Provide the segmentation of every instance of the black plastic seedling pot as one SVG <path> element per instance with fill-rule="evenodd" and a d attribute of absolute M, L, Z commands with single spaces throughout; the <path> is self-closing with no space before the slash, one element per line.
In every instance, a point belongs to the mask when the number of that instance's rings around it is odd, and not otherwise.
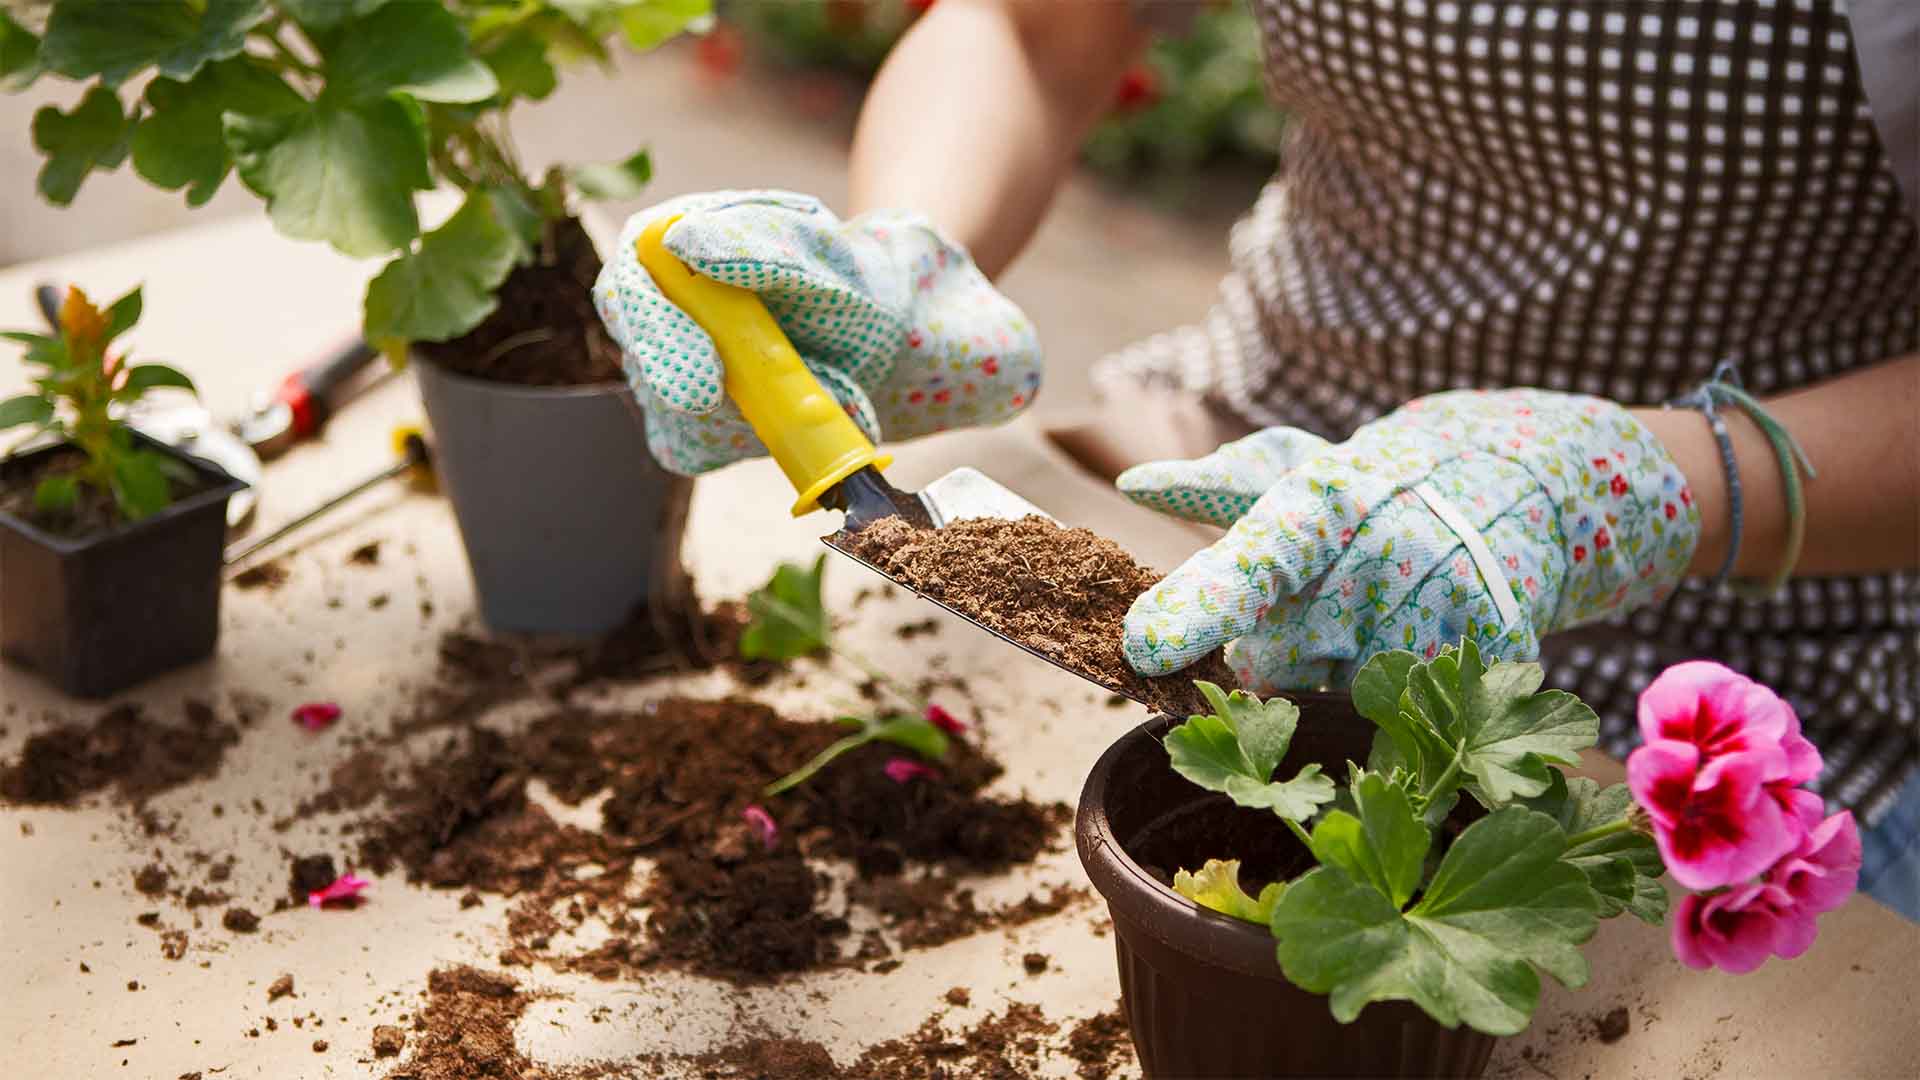
<path fill-rule="evenodd" d="M 1310 856 L 1271 813 L 1244 809 L 1185 780 L 1171 769 L 1161 740 L 1176 720 L 1160 715 L 1128 733 L 1106 751 L 1086 782 L 1076 814 L 1076 844 L 1081 861 L 1111 910 L 1123 1003 L 1139 1060 L 1147 1077 L 1474 1077 L 1484 1071 L 1496 1040 L 1469 1028 L 1446 1029 L 1407 1002 L 1371 1003 L 1348 1025 L 1335 1021 L 1325 997 L 1297 988 L 1282 975 L 1268 929 L 1204 909 L 1162 884 L 1177 868 L 1196 869 L 1207 859 L 1241 857 L 1245 882 L 1295 876 L 1310 864 Z M 1347 761 L 1365 762 L 1374 728 L 1354 712 L 1346 695 L 1298 695 L 1302 718 L 1279 775 L 1291 775 L 1306 763 L 1318 763 L 1331 777 L 1345 777 Z M 1288 852 L 1264 867 L 1272 876 L 1249 873 L 1261 852 Z"/>
<path fill-rule="evenodd" d="M 0 655 L 39 673 L 71 696 L 100 698 L 211 655 L 218 637 L 227 500 L 246 485 L 213 465 L 135 433 L 138 440 L 191 466 L 203 479 L 204 487 L 147 518 L 83 536 L 56 536 L 17 516 L 0 512 Z M 64 449 L 63 443 L 0 461 L 0 484 L 30 474 L 40 459 Z"/>

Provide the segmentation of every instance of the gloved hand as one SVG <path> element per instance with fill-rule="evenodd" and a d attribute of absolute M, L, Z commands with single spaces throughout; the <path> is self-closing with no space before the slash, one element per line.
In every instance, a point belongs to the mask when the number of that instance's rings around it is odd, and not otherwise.
<path fill-rule="evenodd" d="M 1229 527 L 1227 534 L 1136 600 L 1125 619 L 1124 651 L 1136 670 L 1152 676 L 1172 672 L 1230 640 L 1229 661 L 1246 687 L 1257 692 L 1347 684 L 1374 653 L 1405 648 L 1430 656 L 1441 646 L 1471 637 L 1490 658 L 1532 659 L 1542 635 L 1659 599 L 1682 577 L 1699 538 L 1699 517 L 1683 475 L 1655 437 L 1623 409 L 1602 399 L 1537 390 L 1448 392 L 1416 400 L 1335 445 L 1300 430 L 1273 427 L 1196 460 L 1150 463 L 1126 471 L 1117 483 L 1134 501 L 1178 516 Z"/>
<path fill-rule="evenodd" d="M 944 239 L 922 216 L 883 210 L 843 222 L 812 197 L 777 191 L 709 192 L 670 200 L 631 217 L 594 288 L 600 316 L 624 352 L 627 374 L 645 414 L 649 446 L 662 466 L 689 476 L 767 452 L 722 389 L 723 368 L 708 334 L 662 295 L 636 257 L 634 243 L 644 226 L 661 216 L 683 215 L 665 235 L 665 246 L 696 272 L 758 292 L 807 365 L 871 439 L 893 441 L 967 425 L 988 424 L 1009 418 L 1031 402 L 1040 385 L 1041 355 L 1035 332 L 1023 313 L 991 285 L 963 250 Z"/>

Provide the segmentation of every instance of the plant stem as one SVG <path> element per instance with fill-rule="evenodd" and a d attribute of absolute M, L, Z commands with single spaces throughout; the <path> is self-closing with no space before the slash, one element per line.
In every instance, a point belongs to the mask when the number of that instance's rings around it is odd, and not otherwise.
<path fill-rule="evenodd" d="M 822 644 L 828 651 L 856 666 L 870 678 L 892 690 L 923 715 L 928 707 L 928 699 L 912 690 L 853 650 L 833 640 L 829 631 L 821 634 Z M 773 595 L 757 595 L 756 602 L 794 626 L 805 627 L 808 621 L 804 614 Z"/>
<path fill-rule="evenodd" d="M 1462 767 L 1462 755 L 1458 750 L 1447 767 L 1432 786 L 1425 788 L 1422 793 L 1429 802 L 1434 798 L 1435 794 L 1446 790 L 1457 779 Z"/>
<path fill-rule="evenodd" d="M 1283 818 L 1286 824 L 1300 840 L 1304 844 L 1311 850 L 1311 835 L 1297 822 L 1288 818 Z"/>
<path fill-rule="evenodd" d="M 1568 836 L 1567 845 L 1569 849 L 1614 835 L 1625 832 L 1633 831 L 1633 823 L 1630 817 L 1625 816 L 1614 821 Z"/>
<path fill-rule="evenodd" d="M 822 750 L 800 768 L 773 782 L 763 789 L 763 795 L 769 797 L 777 795 L 808 780 L 823 767 L 839 756 L 871 741 L 876 737 L 870 729 L 843 737 Z"/>

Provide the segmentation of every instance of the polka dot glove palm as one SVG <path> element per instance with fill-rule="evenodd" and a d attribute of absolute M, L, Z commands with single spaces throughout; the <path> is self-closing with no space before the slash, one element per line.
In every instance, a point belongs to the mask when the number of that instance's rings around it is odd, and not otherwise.
<path fill-rule="evenodd" d="M 1449 392 L 1417 400 L 1335 445 L 1294 428 L 1267 429 L 1197 460 L 1145 464 L 1125 472 L 1117 483 L 1132 500 L 1170 514 L 1228 527 L 1227 534 L 1136 600 L 1125 619 L 1124 651 L 1136 669 L 1151 676 L 1175 671 L 1225 642 L 1238 678 L 1257 692 L 1346 684 L 1375 652 L 1406 648 L 1430 656 L 1442 645 L 1470 637 L 1495 658 L 1532 659 L 1542 635 L 1659 599 L 1682 577 L 1698 540 L 1699 517 L 1682 474 L 1655 437 L 1620 407 L 1601 399 L 1535 390 Z"/>
<path fill-rule="evenodd" d="M 645 225 L 663 215 L 683 215 L 665 235 L 665 246 L 698 273 L 758 292 L 805 362 L 873 441 L 889 441 L 1008 419 L 1031 402 L 1040 384 L 1042 353 L 1025 314 L 990 284 L 963 250 L 945 240 L 922 216 L 883 210 L 843 222 L 812 197 L 775 191 L 701 193 L 672 200 L 632 216 L 594 288 L 596 307 L 624 353 L 626 370 L 645 414 L 649 447 L 664 467 L 690 476 L 766 451 L 722 388 L 723 367 L 708 334 L 662 295 L 634 254 L 634 242 Z"/>

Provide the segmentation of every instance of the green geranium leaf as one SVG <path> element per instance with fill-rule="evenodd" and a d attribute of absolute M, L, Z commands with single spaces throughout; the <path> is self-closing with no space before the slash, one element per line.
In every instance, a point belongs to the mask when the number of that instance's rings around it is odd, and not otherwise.
<path fill-rule="evenodd" d="M 1276 882 L 1266 885 L 1257 898 L 1248 896 L 1238 881 L 1240 862 L 1236 860 L 1208 860 L 1199 872 L 1177 871 L 1172 885 L 1176 892 L 1202 906 L 1229 916 L 1264 926 L 1269 925 L 1273 909 L 1286 889 L 1284 883 Z"/>
<path fill-rule="evenodd" d="M 223 115 L 270 116 L 298 111 L 304 100 L 265 65 L 251 58 L 238 57 L 207 65 L 189 82 L 158 78 L 149 85 L 144 96 L 151 112 L 133 133 L 131 144 L 133 165 L 143 178 L 166 190 L 185 188 L 188 206 L 202 205 L 215 193 L 233 164 L 224 133 Z"/>
<path fill-rule="evenodd" d="M 371 342 L 443 341 L 472 329 L 497 307 L 496 289 L 528 251 L 516 232 L 504 225 L 491 196 L 482 190 L 470 193 L 460 208 L 442 226 L 424 235 L 416 250 L 398 257 L 370 282 L 364 303 L 365 335 Z"/>
<path fill-rule="evenodd" d="M 639 3 L 622 4 L 618 13 L 621 30 L 630 46 L 639 51 L 649 50 L 676 36 L 696 20 L 711 15 L 713 0 L 644 0 Z"/>
<path fill-rule="evenodd" d="M 1404 906 L 1418 888 L 1431 838 L 1428 830 L 1415 813 L 1404 789 L 1376 773 L 1362 773 L 1349 787 L 1356 813 L 1336 809 L 1321 819 L 1312 832 L 1312 849 L 1320 864 L 1336 866 L 1357 881 L 1370 885 L 1389 898 L 1397 909 Z"/>
<path fill-rule="evenodd" d="M 1292 780 L 1280 783 L 1270 781 L 1274 769 L 1287 750 L 1297 723 L 1298 707 L 1279 697 L 1265 702 L 1238 690 L 1228 696 L 1213 684 L 1196 683 L 1215 713 L 1195 716 L 1167 733 L 1165 743 L 1173 770 L 1202 788 L 1225 793 L 1239 805 L 1273 810 L 1280 818 L 1302 822 L 1335 796 L 1335 785 L 1313 765 L 1304 766 Z"/>
<path fill-rule="evenodd" d="M 207 63 L 236 56 L 243 50 L 247 32 L 269 15 L 266 0 L 92 0 L 54 0 L 39 58 L 47 68 L 77 80 L 97 76 L 110 88 L 149 66 L 156 66 L 161 75 L 178 80 L 189 80 Z"/>
<path fill-rule="evenodd" d="M 342 25 L 323 46 L 327 84 L 326 95 L 343 102 L 365 102 L 396 90 L 424 101 L 452 103 L 481 101 L 494 96 L 500 88 L 491 69 L 470 54 L 465 34 L 456 18 L 439 2 L 403 2 L 386 4 L 364 17 Z"/>
<path fill-rule="evenodd" d="M 35 488 L 34 497 L 34 508 L 43 513 L 63 513 L 71 510 L 78 500 L 79 490 L 78 479 L 73 475 L 69 473 L 48 476 L 41 480 Z"/>
<path fill-rule="evenodd" d="M 123 112 L 116 93 L 102 85 L 91 88 L 71 113 L 61 113 L 54 105 L 43 106 L 33 115 L 32 132 L 34 145 L 47 157 L 38 177 L 38 189 L 51 203 L 63 206 L 70 204 L 87 175 L 96 168 L 106 172 L 118 167 L 128 153 L 128 136 L 134 120 Z"/>
<path fill-rule="evenodd" d="M 12 19 L 4 9 L 0 9 L 0 89 L 15 91 L 24 89 L 34 81 L 42 70 L 38 57 L 39 38 Z"/>
<path fill-rule="evenodd" d="M 821 555 L 810 568 L 790 563 L 781 563 L 766 585 L 749 595 L 747 603 L 750 621 L 740 637 L 739 650 L 744 659 L 786 660 L 810 654 L 826 647 L 830 637 L 830 623 L 821 597 L 826 555 Z"/>
<path fill-rule="evenodd" d="M 53 416 L 53 405 L 49 400 L 35 395 L 19 395 L 0 402 L 0 431 L 22 425 L 44 423 Z"/>
<path fill-rule="evenodd" d="M 267 200 L 269 214 L 279 232 L 297 239 L 325 240 L 347 255 L 363 257 L 384 254 L 407 246 L 420 232 L 412 192 L 432 186 L 423 133 L 415 113 L 398 101 L 384 98 L 358 105 L 344 106 L 324 98 L 297 112 L 267 117 L 227 116 L 225 134 L 242 182 Z"/>
<path fill-rule="evenodd" d="M 1657 880 L 1665 868 L 1652 837 L 1629 829 L 1568 847 L 1562 859 L 1586 872 L 1601 900 L 1600 918 L 1609 918 L 1626 911 L 1656 926 L 1664 921 L 1668 896 Z M 1618 822 L 1631 812 L 1635 803 L 1625 783 L 1602 788 L 1596 781 L 1581 777 L 1569 778 L 1554 769 L 1547 791 L 1524 801 L 1525 806 L 1554 818 L 1569 837 Z"/>
<path fill-rule="evenodd" d="M 498 94 L 503 104 L 519 99 L 541 101 L 551 94 L 557 85 L 557 71 L 548 57 L 548 42 L 536 30 L 519 26 L 487 47 L 480 57 L 492 71 L 499 87 Z"/>
<path fill-rule="evenodd" d="M 385 5 L 390 0 L 277 0 L 280 8 L 305 27 L 315 30 L 325 30 L 345 21 L 362 17 Z"/>
<path fill-rule="evenodd" d="M 1562 691 L 1538 692 L 1545 673 L 1538 664 L 1501 662 L 1485 668 L 1477 646 L 1469 639 L 1459 650 L 1446 652 L 1409 672 L 1408 695 L 1441 735 L 1459 743 L 1463 770 L 1474 779 L 1467 787 L 1489 808 L 1544 792 L 1550 783 L 1548 763 L 1578 764 L 1580 751 L 1595 744 L 1598 736 L 1598 717 L 1580 700 Z"/>
<path fill-rule="evenodd" d="M 1487 1034 L 1506 1035 L 1523 1031 L 1539 999 L 1538 967 L 1572 988 L 1585 983 L 1589 970 L 1577 947 L 1593 935 L 1598 901 L 1584 874 L 1560 860 L 1566 838 L 1552 818 L 1518 807 L 1506 807 L 1467 828 L 1447 852 L 1420 901 L 1404 913 L 1385 892 L 1333 865 L 1323 865 L 1288 886 L 1270 921 L 1283 971 L 1292 982 L 1315 993 L 1328 993 L 1335 1018 L 1348 1023 L 1371 1001 L 1411 1000 L 1445 1027 L 1463 1022 Z"/>
<path fill-rule="evenodd" d="M 1442 791 L 1436 786 L 1455 758 L 1458 748 L 1416 707 L 1408 690 L 1409 677 L 1420 661 L 1410 652 L 1396 651 L 1377 654 L 1364 665 L 1351 684 L 1355 709 L 1378 726 L 1367 765 L 1373 771 L 1387 773 L 1398 767 L 1415 775 L 1422 790 L 1430 791 L 1433 807 L 1452 806 L 1452 786 Z M 1431 823 L 1439 820 L 1429 813 L 1426 819 Z"/>
<path fill-rule="evenodd" d="M 14 331 L 0 332 L 0 338 L 26 345 L 28 350 L 21 360 L 24 364 L 45 366 L 57 371 L 68 367 L 68 356 L 64 341 L 60 338 L 48 335 Z"/>
<path fill-rule="evenodd" d="M 597 200 L 638 198 L 651 178 L 651 164 L 648 151 L 642 150 L 620 162 L 569 167 L 565 174 L 573 188 L 586 198 Z"/>
<path fill-rule="evenodd" d="M 150 390 L 161 388 L 175 388 L 195 392 L 195 386 L 187 375 L 169 366 L 162 364 L 139 364 L 128 369 L 126 381 L 115 393 L 115 398 L 123 401 L 135 399 Z"/>

